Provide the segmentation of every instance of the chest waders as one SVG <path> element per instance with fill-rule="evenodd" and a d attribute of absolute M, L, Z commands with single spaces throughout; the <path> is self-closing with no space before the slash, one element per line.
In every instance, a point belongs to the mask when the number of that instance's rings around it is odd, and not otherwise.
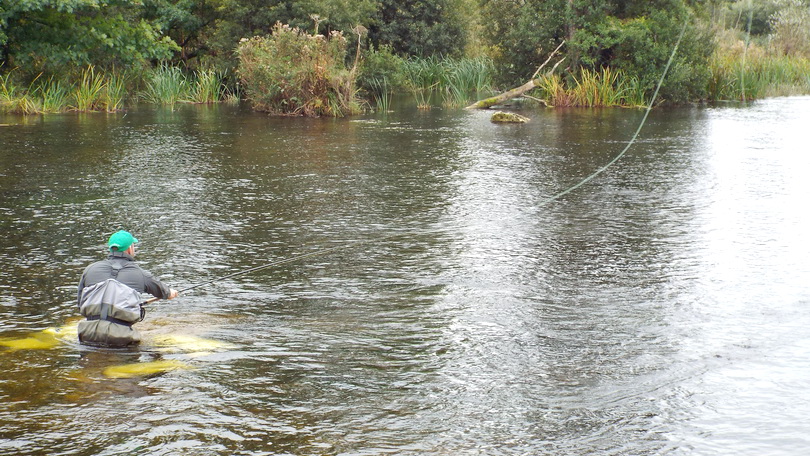
<path fill-rule="evenodd" d="M 80 342 L 85 344 L 116 347 L 120 347 L 136 344 L 141 341 L 141 334 L 131 326 L 137 322 L 142 320 L 145 314 L 140 293 L 117 280 L 118 274 L 124 266 L 117 262 L 111 262 L 112 270 L 112 277 L 83 289 L 79 312 L 87 319 L 78 324 L 78 333 Z"/>

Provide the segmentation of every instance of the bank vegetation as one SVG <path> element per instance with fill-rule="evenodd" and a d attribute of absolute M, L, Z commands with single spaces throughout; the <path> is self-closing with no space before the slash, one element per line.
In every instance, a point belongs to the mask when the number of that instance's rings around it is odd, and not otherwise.
<path fill-rule="evenodd" d="M 419 108 L 445 107 L 458 108 L 532 80 L 532 89 L 520 96 L 540 106 L 642 106 L 647 104 L 684 23 L 687 29 L 659 96 L 663 104 L 727 100 L 750 100 L 764 97 L 810 93 L 810 0 L 656 0 L 652 1 L 582 0 L 419 0 L 405 3 L 392 0 L 355 0 L 348 9 L 342 0 L 310 0 L 278 1 L 232 0 L 115 2 L 30 0 L 0 4 L 0 111 L 29 114 L 75 111 L 117 112 L 140 102 L 171 107 L 181 103 L 249 102 L 254 109 L 278 115 L 345 116 L 368 110 L 389 111 L 396 96 L 408 95 Z"/>

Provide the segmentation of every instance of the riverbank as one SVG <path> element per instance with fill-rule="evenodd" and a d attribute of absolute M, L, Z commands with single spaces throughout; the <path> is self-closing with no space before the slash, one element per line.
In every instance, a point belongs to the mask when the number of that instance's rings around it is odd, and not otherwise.
<path fill-rule="evenodd" d="M 139 103 L 173 107 L 181 103 L 205 103 L 236 102 L 246 98 L 233 73 L 210 70 L 186 72 L 177 67 L 163 65 L 141 73 L 98 70 L 93 67 L 84 68 L 74 79 L 38 78 L 25 87 L 12 80 L 13 72 L 0 77 L 0 112 L 29 115 L 70 112 L 117 112 Z M 484 58 L 441 59 L 435 58 L 400 58 L 381 51 L 366 56 L 365 64 L 357 81 L 357 92 L 362 110 L 389 111 L 394 96 L 405 94 L 411 97 L 420 109 L 426 110 L 434 107 L 459 108 L 495 92 L 493 85 L 494 68 L 491 60 Z M 711 77 L 703 101 L 752 100 L 777 96 L 810 94 L 810 59 L 771 54 L 758 47 L 746 48 L 736 45 L 716 51 L 709 64 Z M 636 77 L 606 68 L 601 71 L 582 69 L 578 75 L 553 74 L 541 76 L 537 89 L 526 95 L 543 106 L 566 107 L 635 107 L 647 105 L 649 93 Z"/>

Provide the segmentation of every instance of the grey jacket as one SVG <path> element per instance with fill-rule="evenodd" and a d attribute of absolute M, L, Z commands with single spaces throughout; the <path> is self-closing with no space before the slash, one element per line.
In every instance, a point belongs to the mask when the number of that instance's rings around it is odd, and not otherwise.
<path fill-rule="evenodd" d="M 140 268 L 135 262 L 133 257 L 122 252 L 112 252 L 107 260 L 98 261 L 90 265 L 85 269 L 78 286 L 78 305 L 82 305 L 82 295 L 85 288 L 108 279 L 113 278 L 140 293 L 146 292 L 158 298 L 165 299 L 170 295 L 170 288 L 159 280 L 152 276 L 152 274 Z M 120 269 L 116 277 L 114 265 L 119 265 Z"/>

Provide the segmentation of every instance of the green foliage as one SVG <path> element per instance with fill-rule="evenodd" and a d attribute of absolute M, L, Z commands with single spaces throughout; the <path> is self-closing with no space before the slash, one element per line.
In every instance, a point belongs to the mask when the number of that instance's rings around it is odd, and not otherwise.
<path fill-rule="evenodd" d="M 529 0 L 518 2 L 506 0 L 482 0 L 483 31 L 484 39 L 493 46 L 492 55 L 497 71 L 496 82 L 509 87 L 524 83 L 567 35 L 566 27 L 569 7 L 568 0 Z"/>
<path fill-rule="evenodd" d="M 650 97 L 684 23 L 688 26 L 660 95 L 664 101 L 679 102 L 720 98 L 739 98 L 807 90 L 805 63 L 810 57 L 810 0 L 222 0 L 3 0 L 0 7 L 0 105 L 19 112 L 42 112 L 56 109 L 90 111 L 119 110 L 134 89 L 147 102 L 171 105 L 181 102 L 211 103 L 245 94 L 262 110 L 313 115 L 343 115 L 357 111 L 358 92 L 386 110 L 395 91 L 410 90 L 424 109 L 435 103 L 458 107 L 496 83 L 507 88 L 525 83 L 560 43 L 565 45 L 546 70 L 563 58 L 559 78 L 544 78 L 548 100 L 557 105 L 600 104 L 607 93 L 575 92 L 587 86 L 619 89 L 622 104 L 638 105 Z M 271 25 L 279 22 L 289 24 L 291 30 L 306 30 L 293 37 Z M 359 67 L 349 70 L 359 49 L 369 48 Z M 265 42 L 251 36 L 280 35 Z M 247 89 L 237 85 L 236 68 Z M 369 34 L 348 33 L 363 26 Z"/>
<path fill-rule="evenodd" d="M 721 21 L 721 27 L 748 32 L 750 26 L 750 33 L 754 36 L 766 36 L 772 32 L 771 25 L 772 16 L 781 10 L 786 2 L 785 0 L 738 0 L 729 2 L 723 7 L 718 9 L 718 20 Z"/>
<path fill-rule="evenodd" d="M 377 50 L 372 49 L 364 55 L 357 82 L 359 88 L 374 101 L 380 111 L 385 111 L 389 109 L 393 93 L 405 86 L 403 71 L 404 65 L 403 59 L 394 54 L 389 46 L 384 46 Z"/>
<path fill-rule="evenodd" d="M 770 23 L 773 32 L 771 37 L 772 43 L 776 51 L 784 55 L 806 57 L 810 57 L 810 4 L 799 2 L 791 2 L 787 7 L 776 12 L 772 15 Z"/>
<path fill-rule="evenodd" d="M 468 22 L 468 2 L 461 0 L 378 0 L 377 19 L 369 26 L 369 39 L 377 46 L 386 45 L 391 47 L 395 53 L 408 56 L 460 56 L 467 42 Z"/>
<path fill-rule="evenodd" d="M 384 79 L 388 81 L 388 85 L 393 89 L 403 87 L 405 82 L 403 76 L 403 72 L 405 63 L 403 59 L 394 53 L 390 46 L 383 46 L 378 49 L 373 48 L 365 54 L 363 60 L 358 77 L 358 84 L 361 89 L 369 89 L 368 81 L 374 80 L 378 81 Z"/>
<path fill-rule="evenodd" d="M 673 1 L 667 9 L 652 9 L 642 15 L 625 18 L 609 17 L 605 20 L 577 30 L 569 43 L 569 52 L 578 56 L 580 68 L 596 71 L 609 67 L 622 72 L 628 77 L 636 78 L 645 91 L 651 95 L 676 44 L 682 28 L 686 25 L 685 35 L 680 44 L 672 66 L 661 88 L 660 98 L 670 102 L 682 102 L 705 98 L 707 82 L 709 78 L 708 59 L 713 49 L 711 37 L 707 28 L 697 26 L 682 2 Z"/>
<path fill-rule="evenodd" d="M 168 37 L 162 36 L 154 25 L 137 17 L 137 9 L 132 1 L 122 0 L 100 3 L 95 0 L 68 0 L 62 1 L 40 0 L 30 0 L 15 2 L 5 2 L 0 18 L 3 28 L 3 34 L 0 38 L 0 48 L 7 68 L 19 67 L 21 72 L 31 78 L 40 73 L 68 75 L 73 69 L 91 65 L 104 67 L 140 65 L 150 59 L 168 58 L 177 47 Z"/>
<path fill-rule="evenodd" d="M 347 50 L 347 41 L 340 32 L 332 32 L 328 38 L 321 35 L 311 35 L 286 25 L 276 24 L 272 35 L 264 38 L 258 37 L 243 41 L 238 48 L 239 62 L 238 73 L 247 96 L 255 109 L 276 114 L 315 116 L 333 116 L 338 117 L 358 112 L 359 108 L 355 86 L 356 73 L 345 68 L 344 62 Z"/>

